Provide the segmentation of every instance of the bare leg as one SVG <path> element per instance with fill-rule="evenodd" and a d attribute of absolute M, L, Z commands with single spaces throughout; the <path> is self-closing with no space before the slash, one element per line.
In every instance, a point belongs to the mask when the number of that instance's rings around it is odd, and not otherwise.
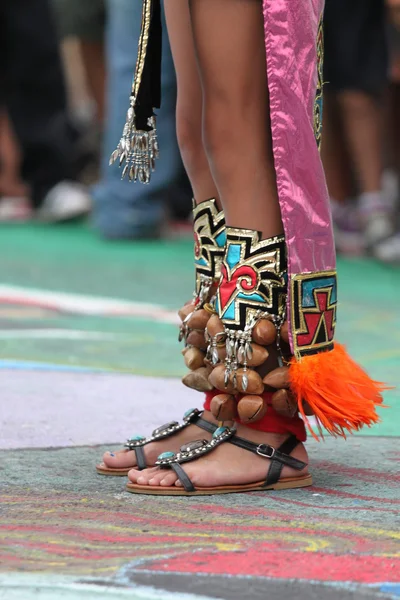
<path fill-rule="evenodd" d="M 349 147 L 353 160 L 359 185 L 362 193 L 375 192 L 381 190 L 382 166 L 382 139 L 381 135 L 383 122 L 382 113 L 379 103 L 376 99 L 361 92 L 346 91 L 339 94 L 338 99 L 341 106 L 344 126 Z"/>
<path fill-rule="evenodd" d="M 331 197 L 337 201 L 343 203 L 352 196 L 352 185 L 350 173 L 348 152 L 341 125 L 341 121 L 338 114 L 336 96 L 332 93 L 325 93 L 324 102 L 324 114 L 323 137 L 321 152 L 329 192 Z"/>
<path fill-rule="evenodd" d="M 102 126 L 106 112 L 105 105 L 105 93 L 106 71 L 104 55 L 104 46 L 102 42 L 90 42 L 82 40 L 80 44 L 83 63 L 85 67 L 86 74 L 91 93 L 95 101 L 98 121 Z"/>
<path fill-rule="evenodd" d="M 387 115 L 386 131 L 389 157 L 388 158 L 389 166 L 400 176 L 400 116 L 398 108 L 400 105 L 400 54 L 397 58 L 396 63 L 397 68 L 394 72 L 393 80 L 390 87 Z"/>
<path fill-rule="evenodd" d="M 262 5 L 259 0 L 191 0 L 193 30 L 204 95 L 204 135 L 209 160 L 225 212 L 227 224 L 261 231 L 265 238 L 282 233 L 283 229 L 278 199 L 272 149 L 269 114 L 269 97 L 267 84 Z"/>
<path fill-rule="evenodd" d="M 27 186 L 21 181 L 20 172 L 21 158 L 17 142 L 6 111 L 0 110 L 0 195 L 16 197 L 22 197 L 28 194 Z"/>
<path fill-rule="evenodd" d="M 165 11 L 171 48 L 177 76 L 178 91 L 177 106 L 177 136 L 183 162 L 192 187 L 194 197 L 198 203 L 212 197 L 218 198 L 218 192 L 211 173 L 202 138 L 202 120 L 203 108 L 202 91 L 197 66 L 194 47 L 188 0 L 165 0 Z"/>
<path fill-rule="evenodd" d="M 393 221 L 387 201 L 382 191 L 383 160 L 382 151 L 382 139 L 383 111 L 377 99 L 362 92 L 352 91 L 339 93 L 338 97 L 341 107 L 345 133 L 360 189 L 359 205 L 360 213 L 364 226 L 364 237 L 366 246 L 373 252 L 375 245 L 393 235 Z"/>

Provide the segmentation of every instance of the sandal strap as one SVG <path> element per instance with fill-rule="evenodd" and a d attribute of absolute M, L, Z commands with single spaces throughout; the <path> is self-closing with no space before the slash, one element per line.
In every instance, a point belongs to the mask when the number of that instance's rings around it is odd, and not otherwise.
<path fill-rule="evenodd" d="M 191 424 L 194 424 L 204 430 L 210 433 L 214 433 L 219 427 L 219 425 L 216 425 L 200 417 L 195 421 Z"/>
<path fill-rule="evenodd" d="M 138 470 L 143 470 L 148 467 L 147 466 L 147 462 L 145 457 L 144 450 L 142 446 L 139 446 L 134 448 L 135 456 L 136 454 L 136 459 Z"/>
<path fill-rule="evenodd" d="M 295 436 L 292 436 L 287 440 L 277 449 L 276 449 L 269 445 L 265 444 L 256 444 L 238 436 L 233 436 L 228 441 L 233 444 L 249 451 L 262 457 L 279 463 L 290 467 L 297 470 L 303 470 L 307 465 L 303 462 L 290 456 L 289 453 L 297 446 L 299 442 Z"/>
<path fill-rule="evenodd" d="M 152 435 L 146 438 L 141 436 L 138 436 L 127 440 L 125 447 L 129 448 L 129 450 L 135 450 L 150 443 L 166 439 L 181 431 L 190 425 L 194 424 L 206 431 L 213 434 L 218 428 L 219 426 L 204 420 L 202 417 L 203 412 L 197 409 L 193 409 L 186 412 L 183 418 L 183 422 L 179 423 L 175 421 L 160 427 L 155 430 Z"/>
<path fill-rule="evenodd" d="M 196 490 L 191 480 L 179 463 L 173 463 L 169 466 L 175 473 L 182 484 L 186 492 L 195 492 Z"/>
<path fill-rule="evenodd" d="M 199 415 L 199 417 L 191 422 L 189 422 L 184 426 L 194 424 L 200 428 L 210 433 L 214 433 L 218 428 L 218 426 L 203 419 Z M 136 457 L 137 467 L 140 471 L 145 469 L 148 467 L 144 451 L 144 446 L 137 446 L 132 448 L 135 453 Z"/>
<path fill-rule="evenodd" d="M 266 480 L 263 486 L 269 486 L 279 481 L 282 470 L 285 465 L 296 470 L 303 470 L 307 465 L 306 463 L 294 458 L 289 455 L 296 447 L 300 443 L 294 435 L 290 436 L 278 449 L 266 444 L 257 444 L 233 434 L 235 430 L 227 427 L 221 427 L 220 429 L 210 442 L 204 442 L 203 448 L 186 450 L 171 456 L 166 456 L 160 455 L 159 459 L 156 464 L 162 468 L 169 468 L 174 471 L 184 487 L 185 491 L 190 492 L 196 491 L 195 487 L 181 465 L 181 463 L 189 462 L 203 455 L 210 453 L 221 444 L 227 442 L 258 455 L 271 461 Z"/>
<path fill-rule="evenodd" d="M 295 462 L 302 466 L 297 467 L 292 464 L 284 463 L 274 458 L 271 461 L 270 467 L 265 481 L 265 486 L 269 486 L 274 484 L 278 482 L 281 477 L 281 475 L 284 465 L 291 466 L 292 468 L 300 470 L 306 467 L 306 463 L 297 460 L 290 457 L 292 461 L 297 461 Z M 298 445 L 300 443 L 295 436 L 291 436 L 279 447 L 278 452 L 285 456 L 290 455 L 291 453 Z"/>

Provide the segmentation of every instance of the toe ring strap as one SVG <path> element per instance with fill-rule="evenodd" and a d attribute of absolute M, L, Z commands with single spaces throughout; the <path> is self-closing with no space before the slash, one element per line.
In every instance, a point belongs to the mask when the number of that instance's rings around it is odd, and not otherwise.
<path fill-rule="evenodd" d="M 142 446 L 138 446 L 132 449 L 135 451 L 137 466 L 139 470 L 143 470 L 147 468 L 147 464 L 145 456 L 143 447 Z"/>
<path fill-rule="evenodd" d="M 182 484 L 186 492 L 192 492 L 196 491 L 196 490 L 192 482 L 179 463 L 171 463 L 170 466 L 177 476 Z"/>

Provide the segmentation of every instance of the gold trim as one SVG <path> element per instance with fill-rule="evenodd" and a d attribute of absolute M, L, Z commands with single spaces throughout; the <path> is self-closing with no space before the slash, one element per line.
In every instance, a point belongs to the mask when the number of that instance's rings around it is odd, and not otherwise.
<path fill-rule="evenodd" d="M 260 231 L 246 229 L 242 228 L 232 227 L 227 226 L 226 229 L 227 237 L 231 236 L 229 235 L 240 237 L 240 241 L 251 238 L 251 244 L 252 248 L 256 249 L 266 247 L 266 248 L 270 245 L 276 243 L 280 243 L 285 241 L 285 235 L 281 234 L 277 236 L 274 236 L 269 238 L 261 239 L 262 235 Z M 237 241 L 238 240 L 234 240 L 233 243 Z"/>
<path fill-rule="evenodd" d="M 142 16 L 141 31 L 138 48 L 138 55 L 132 89 L 132 93 L 135 102 L 139 91 L 144 68 L 147 51 L 149 37 L 149 33 L 151 21 L 151 16 L 152 0 L 143 0 Z"/>
<path fill-rule="evenodd" d="M 315 137 L 319 151 L 321 150 L 323 119 L 323 91 L 324 83 L 323 76 L 324 54 L 324 31 L 323 14 L 322 14 L 319 21 L 316 44 L 317 66 L 316 64 L 317 74 L 317 85 L 314 103 L 313 119 L 314 121 L 313 125 Z"/>

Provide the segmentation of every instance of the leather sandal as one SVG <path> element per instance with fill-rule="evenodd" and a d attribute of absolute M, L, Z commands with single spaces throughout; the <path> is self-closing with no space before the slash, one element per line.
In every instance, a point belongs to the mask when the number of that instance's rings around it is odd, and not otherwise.
<path fill-rule="evenodd" d="M 174 421 L 155 429 L 150 437 L 146 437 L 138 435 L 128 439 L 125 445 L 126 451 L 134 451 L 136 456 L 137 467 L 114 468 L 108 467 L 103 463 L 96 466 L 97 472 L 102 475 L 115 476 L 126 476 L 131 469 L 135 468 L 139 471 L 154 465 L 148 465 L 145 457 L 144 446 L 153 442 L 160 441 L 170 437 L 183 430 L 190 425 L 194 425 L 212 434 L 218 429 L 218 426 L 209 422 L 202 418 L 203 411 L 196 409 L 190 409 L 184 414 L 182 423 Z"/>
<path fill-rule="evenodd" d="M 290 436 L 278 449 L 266 444 L 257 444 L 235 435 L 236 428 L 220 427 L 214 433 L 211 441 L 199 440 L 183 446 L 179 453 L 165 452 L 159 456 L 156 465 L 163 469 L 172 469 L 176 474 L 182 484 L 183 488 L 174 486 L 166 487 L 142 485 L 127 483 L 127 491 L 131 493 L 170 496 L 184 496 L 209 495 L 261 491 L 291 489 L 312 486 L 312 476 L 308 474 L 297 477 L 281 478 L 282 468 L 286 466 L 299 471 L 303 470 L 308 464 L 290 456 L 293 451 L 300 443 L 295 436 Z M 195 487 L 181 465 L 201 457 L 212 452 L 216 447 L 226 442 L 230 443 L 271 461 L 265 480 L 248 484 L 232 485 L 212 487 Z"/>

